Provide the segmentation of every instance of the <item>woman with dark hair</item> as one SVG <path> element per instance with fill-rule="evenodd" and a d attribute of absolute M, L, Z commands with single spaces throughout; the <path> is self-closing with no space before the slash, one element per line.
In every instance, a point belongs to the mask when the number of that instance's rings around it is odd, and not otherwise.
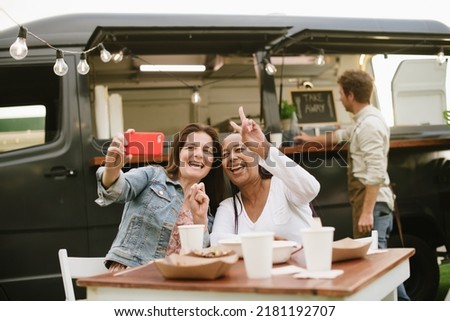
<path fill-rule="evenodd" d="M 274 231 L 276 239 L 285 239 L 301 243 L 301 228 L 314 226 L 314 222 L 310 202 L 319 194 L 320 186 L 318 181 L 303 168 L 282 153 L 268 142 L 260 128 L 253 120 L 246 118 L 241 106 L 239 112 L 241 120 L 241 127 L 231 121 L 232 127 L 238 132 L 229 135 L 222 141 L 222 166 L 232 185 L 233 196 L 228 198 L 221 202 L 216 214 L 211 235 L 211 244 L 215 245 L 219 240 L 227 238 L 236 238 L 238 234 L 255 231 Z"/>
<path fill-rule="evenodd" d="M 102 207 L 114 203 L 125 203 L 123 214 L 117 235 L 106 257 L 106 265 L 112 272 L 144 264 L 154 259 L 179 251 L 180 245 L 177 225 L 190 224 L 205 224 L 204 247 L 209 246 L 209 234 L 216 209 L 223 196 L 223 172 L 221 166 L 221 147 L 217 133 L 212 127 L 199 124 L 189 124 L 175 136 L 166 168 L 156 165 L 136 168 L 126 172 L 122 172 L 123 165 L 131 160 L 131 155 L 125 155 L 123 133 L 116 136 L 108 149 L 104 166 L 97 169 L 98 191 L 99 198 L 95 201 Z"/>

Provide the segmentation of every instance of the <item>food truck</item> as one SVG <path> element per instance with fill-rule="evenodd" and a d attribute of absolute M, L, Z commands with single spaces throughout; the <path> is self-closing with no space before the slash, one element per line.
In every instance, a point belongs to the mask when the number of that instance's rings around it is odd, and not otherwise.
<path fill-rule="evenodd" d="M 446 53 L 450 52 L 450 28 L 438 21 L 323 17 L 145 14 L 77 14 L 47 18 L 0 31 L 0 160 L 1 194 L 0 254 L 4 261 L 0 269 L 0 300 L 63 300 L 64 294 L 57 254 L 59 248 L 66 248 L 72 256 L 104 256 L 116 234 L 123 207 L 118 204 L 100 208 L 95 202 L 97 196 L 95 172 L 102 165 L 108 144 L 116 133 L 131 127 L 140 132 L 161 132 L 165 138 L 162 154 L 136 158 L 123 169 L 152 164 L 165 165 L 172 136 L 188 122 L 210 123 L 222 134 L 229 132 L 229 121 L 238 117 L 237 108 L 242 105 L 250 117 L 259 123 L 265 132 L 282 134 L 281 150 L 312 173 L 321 182 L 321 192 L 312 204 L 325 225 L 335 226 L 335 240 L 351 236 L 351 212 L 347 197 L 345 148 L 305 148 L 293 142 L 292 136 L 301 129 L 316 134 L 350 125 L 352 120 L 340 103 L 336 78 L 346 69 L 364 69 L 375 77 L 376 87 L 372 103 L 382 110 L 391 128 L 391 147 L 389 157 L 389 173 L 396 188 L 405 247 L 414 247 L 417 251 L 410 261 L 412 276 L 404 283 L 412 300 L 434 300 L 439 282 L 438 256 L 447 260 L 450 247 L 450 132 L 446 90 L 447 61 Z M 287 123 L 280 118 L 280 107 L 284 101 L 295 105 L 295 112 Z M 201 65 L 201 71 L 164 70 L 167 65 Z M 390 247 L 401 246 L 397 228 L 390 238 Z M 12 47 L 18 38 L 20 43 Z"/>

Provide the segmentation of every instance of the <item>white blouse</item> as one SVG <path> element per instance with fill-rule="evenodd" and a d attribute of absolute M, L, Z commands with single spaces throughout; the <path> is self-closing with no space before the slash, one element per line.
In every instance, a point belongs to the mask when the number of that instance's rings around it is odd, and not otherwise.
<path fill-rule="evenodd" d="M 309 203 L 318 195 L 320 188 L 320 184 L 315 178 L 299 165 L 282 153 L 275 147 L 271 147 L 268 156 L 265 160 L 260 159 L 259 164 L 273 174 L 271 181 L 269 194 L 266 203 L 260 216 L 256 222 L 252 222 L 245 211 L 237 200 L 238 220 L 238 234 L 249 232 L 264 231 L 273 231 L 275 235 L 301 244 L 301 237 L 300 230 L 305 227 L 311 227 L 314 223 Z M 233 198 L 231 197 L 221 202 L 216 214 L 211 235 L 211 245 L 216 245 L 219 240 L 229 238 L 236 238 L 234 216 Z M 237 193 L 237 197 L 241 200 L 241 193 Z"/>

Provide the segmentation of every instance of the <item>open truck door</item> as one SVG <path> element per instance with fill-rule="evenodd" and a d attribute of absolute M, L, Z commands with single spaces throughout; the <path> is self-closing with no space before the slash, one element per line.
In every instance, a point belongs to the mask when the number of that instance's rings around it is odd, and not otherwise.
<path fill-rule="evenodd" d="M 446 123 L 442 113 L 447 110 L 446 87 L 447 61 L 440 63 L 435 59 L 415 59 L 413 60 L 405 60 L 400 63 L 392 82 L 392 87 L 394 118 L 396 126 L 430 125 L 442 125 Z"/>
<path fill-rule="evenodd" d="M 443 243 L 449 246 L 445 236 L 446 232 L 445 222 L 446 200 L 450 194 L 450 189 L 440 182 L 448 173 L 448 161 L 443 158 L 435 158 L 426 152 L 416 155 L 412 152 L 405 151 L 401 155 L 394 151 L 390 158 L 390 174 L 397 196 L 402 227 L 404 244 L 403 245 L 396 229 L 392 235 L 389 244 L 392 248 L 402 246 L 415 248 L 416 252 L 410 260 L 411 276 L 405 283 L 406 290 L 414 300 L 428 300 L 435 297 L 438 290 L 440 279 L 440 274 L 436 256 L 436 247 Z M 417 139 L 432 137 L 438 137 L 442 134 L 448 134 L 448 128 L 445 124 L 443 114 L 447 109 L 446 85 L 447 67 L 447 61 L 440 62 L 435 59 L 415 59 L 406 57 L 399 64 L 393 77 L 391 86 L 394 120 L 395 125 L 393 129 L 395 135 Z M 406 161 L 411 165 L 405 166 Z M 412 190 L 410 184 L 414 185 Z"/>

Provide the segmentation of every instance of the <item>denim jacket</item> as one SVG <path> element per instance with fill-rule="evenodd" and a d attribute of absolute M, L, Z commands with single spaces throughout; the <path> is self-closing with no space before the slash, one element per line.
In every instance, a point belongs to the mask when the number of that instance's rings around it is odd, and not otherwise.
<path fill-rule="evenodd" d="M 106 206 L 113 203 L 125 203 L 121 221 L 118 233 L 106 257 L 106 261 L 115 261 L 131 267 L 144 264 L 154 259 L 164 257 L 172 230 L 176 223 L 184 198 L 182 187 L 179 182 L 170 179 L 163 168 L 159 166 L 149 166 L 132 169 L 126 173 L 122 172 L 116 182 L 106 190 L 100 182 L 105 167 L 100 167 L 97 171 L 97 187 L 99 197 L 95 202 L 101 206 Z M 209 246 L 209 227 L 204 236 L 204 247 Z M 209 215 L 209 225 L 213 224 Z"/>

